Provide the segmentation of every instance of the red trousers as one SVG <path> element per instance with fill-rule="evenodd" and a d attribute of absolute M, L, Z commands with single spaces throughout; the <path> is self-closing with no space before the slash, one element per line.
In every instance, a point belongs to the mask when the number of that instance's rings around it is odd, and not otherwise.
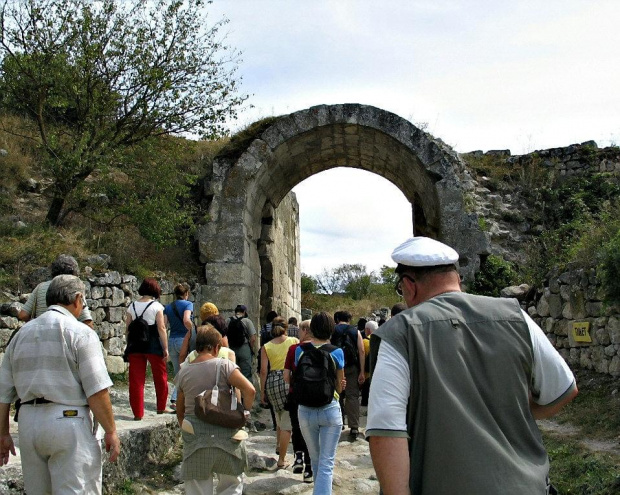
<path fill-rule="evenodd" d="M 129 365 L 129 400 L 131 408 L 135 418 L 142 418 L 144 414 L 144 389 L 146 377 L 146 371 L 147 361 L 150 363 L 156 392 L 157 411 L 165 411 L 168 394 L 167 369 L 166 362 L 163 357 L 153 354 L 133 353 L 128 355 Z"/>

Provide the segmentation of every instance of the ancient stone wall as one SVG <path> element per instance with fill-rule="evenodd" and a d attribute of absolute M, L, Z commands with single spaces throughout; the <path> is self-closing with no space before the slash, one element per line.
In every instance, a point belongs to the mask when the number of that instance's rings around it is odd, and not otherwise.
<path fill-rule="evenodd" d="M 552 272 L 544 288 L 536 293 L 534 297 L 524 303 L 526 310 L 545 332 L 547 336 L 567 362 L 575 368 L 588 369 L 614 376 L 620 376 L 620 307 L 604 303 L 604 292 L 597 277 L 595 268 L 589 269 L 573 269 L 560 273 L 556 271 Z M 584 323 L 588 324 L 590 328 L 584 328 Z"/>
<path fill-rule="evenodd" d="M 471 166 L 464 170 L 461 176 L 462 186 L 467 195 L 466 207 L 470 212 L 475 214 L 490 244 L 490 252 L 514 263 L 525 263 L 527 255 L 526 249 L 532 238 L 539 235 L 544 231 L 539 210 L 541 201 L 533 194 L 542 173 L 548 177 L 547 182 L 560 183 L 565 178 L 590 175 L 603 172 L 620 175 L 620 147 L 599 148 L 593 140 L 580 144 L 576 144 L 561 148 L 542 150 L 522 155 L 511 155 L 510 150 L 475 151 L 461 155 L 465 162 L 478 159 L 496 159 L 498 163 L 506 164 L 505 170 L 513 170 L 513 177 L 509 179 L 495 178 L 478 173 Z"/>
<path fill-rule="evenodd" d="M 299 319 L 301 315 L 301 286 L 299 212 L 299 206 L 293 193 L 286 196 L 271 216 L 264 217 L 261 238 L 259 245 L 259 255 L 261 262 L 261 307 L 263 312 L 262 317 L 270 310 L 274 310 L 280 315 L 288 319 L 293 316 Z"/>
<path fill-rule="evenodd" d="M 100 274 L 90 275 L 83 278 L 86 288 L 86 299 L 93 318 L 94 328 L 101 340 L 107 369 L 110 374 L 124 373 L 126 366 L 122 357 L 126 345 L 125 332 L 125 316 L 127 308 L 132 301 L 140 297 L 137 293 L 139 283 L 134 275 L 122 275 L 114 270 Z M 26 301 L 28 294 L 23 294 L 18 301 L 4 303 L 0 307 L 0 364 L 4 355 L 4 351 L 12 334 L 24 324 L 16 318 L 22 305 Z M 174 300 L 173 289 L 176 282 L 165 280 L 159 280 L 162 291 L 160 302 L 165 305 Z M 195 307 L 195 315 L 199 315 L 200 299 L 196 300 L 192 297 Z M 192 294 L 200 295 L 200 287 L 195 285 L 192 289 Z"/>

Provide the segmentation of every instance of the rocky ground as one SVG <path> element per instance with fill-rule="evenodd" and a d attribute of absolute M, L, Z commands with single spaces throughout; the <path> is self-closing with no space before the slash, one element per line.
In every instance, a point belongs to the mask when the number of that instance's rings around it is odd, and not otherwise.
<path fill-rule="evenodd" d="M 275 453 L 275 432 L 272 428 L 269 410 L 257 409 L 253 412 L 253 420 L 265 425 L 265 429 L 260 431 L 251 432 L 247 442 L 250 471 L 247 476 L 243 495 L 266 495 L 311 494 L 313 484 L 304 483 L 301 474 L 293 474 L 290 466 L 286 469 L 276 469 L 277 457 Z M 349 428 L 344 428 L 336 455 L 336 464 L 334 474 L 334 493 L 341 495 L 350 495 L 364 493 L 379 493 L 379 487 L 370 457 L 368 444 L 361 434 L 355 442 L 349 442 Z M 154 488 L 153 479 L 135 480 L 133 487 L 137 494 L 157 493 L 164 495 L 173 495 L 185 493 L 179 476 L 180 466 L 176 466 L 170 477 L 178 483 L 174 486 Z M 123 411 L 120 394 L 115 399 L 115 412 L 127 418 L 128 413 Z M 152 388 L 149 384 L 146 391 L 147 402 L 152 401 L 154 409 L 154 398 Z M 292 446 L 290 444 L 286 462 L 292 463 L 294 459 Z M 362 408 L 363 415 L 360 419 L 362 430 L 366 426 L 365 408 Z M 150 417 L 148 412 L 145 417 Z"/>

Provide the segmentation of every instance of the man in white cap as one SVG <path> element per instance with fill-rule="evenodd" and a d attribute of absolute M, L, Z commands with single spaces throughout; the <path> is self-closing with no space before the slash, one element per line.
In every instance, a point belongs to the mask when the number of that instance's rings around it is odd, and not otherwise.
<path fill-rule="evenodd" d="M 457 269 L 458 253 L 448 246 L 430 238 L 414 237 L 396 248 L 392 255 L 399 277 L 396 288 L 410 308 L 392 318 L 375 332 L 371 341 L 371 362 L 375 363 L 370 393 L 366 435 L 369 439 L 373 463 L 384 495 L 438 495 L 452 493 L 467 495 L 492 493 L 513 494 L 548 494 L 548 459 L 535 420 L 552 416 L 577 395 L 577 388 L 573 374 L 541 330 L 521 308 L 516 300 L 471 295 L 461 292 Z"/>

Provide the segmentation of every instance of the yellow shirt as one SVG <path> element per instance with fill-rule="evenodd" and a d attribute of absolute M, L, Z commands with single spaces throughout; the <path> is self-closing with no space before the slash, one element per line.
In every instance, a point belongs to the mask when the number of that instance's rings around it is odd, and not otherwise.
<path fill-rule="evenodd" d="M 299 343 L 299 339 L 292 337 L 287 337 L 284 341 L 278 344 L 273 343 L 273 341 L 268 342 L 264 347 L 268 358 L 271 370 L 283 370 L 288 350 L 292 345 Z"/>

